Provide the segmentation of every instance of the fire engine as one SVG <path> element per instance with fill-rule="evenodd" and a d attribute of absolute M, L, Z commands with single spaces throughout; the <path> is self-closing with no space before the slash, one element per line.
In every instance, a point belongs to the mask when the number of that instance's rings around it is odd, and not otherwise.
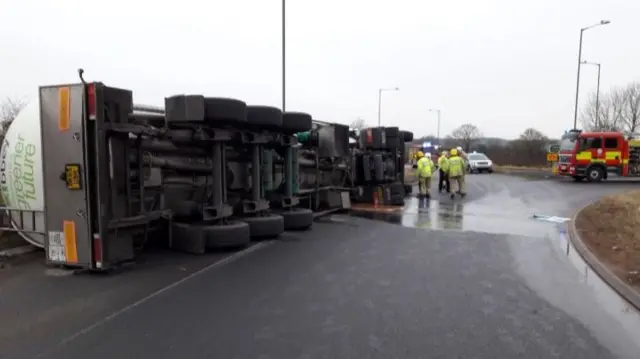
<path fill-rule="evenodd" d="M 623 132 L 588 132 L 576 129 L 567 132 L 562 137 L 556 153 L 548 153 L 548 159 L 554 163 L 554 171 L 557 175 L 570 176 L 577 181 L 587 180 L 591 182 L 599 182 L 608 178 L 610 174 L 627 177 L 640 176 L 640 134 Z"/>

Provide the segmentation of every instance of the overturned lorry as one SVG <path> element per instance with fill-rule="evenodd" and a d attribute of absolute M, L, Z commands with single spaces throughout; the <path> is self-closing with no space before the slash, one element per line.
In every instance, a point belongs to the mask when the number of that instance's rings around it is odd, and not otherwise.
<path fill-rule="evenodd" d="M 334 210 L 350 208 L 351 200 L 363 200 L 353 190 L 373 183 L 358 179 L 355 161 L 358 151 L 349 145 L 350 132 L 348 126 L 316 121 L 307 113 L 284 112 L 272 107 L 247 105 L 240 100 L 180 94 L 166 98 L 164 108 L 134 105 L 131 91 L 83 81 L 79 84 L 40 87 L 39 102 L 31 104 L 21 112 L 9 132 L 2 148 L 2 193 L 6 206 L 6 230 L 16 229 L 28 242 L 45 248 L 47 263 L 94 270 L 106 270 L 135 259 L 140 250 L 149 245 L 159 245 L 192 253 L 203 253 L 210 248 L 242 248 L 254 240 L 277 237 L 286 230 L 302 230 L 311 228 L 315 216 Z M 382 185 L 388 186 L 401 180 L 402 167 L 397 162 L 393 171 L 386 164 L 383 173 L 395 172 L 385 178 Z M 373 161 L 370 173 L 379 173 L 378 162 Z"/>

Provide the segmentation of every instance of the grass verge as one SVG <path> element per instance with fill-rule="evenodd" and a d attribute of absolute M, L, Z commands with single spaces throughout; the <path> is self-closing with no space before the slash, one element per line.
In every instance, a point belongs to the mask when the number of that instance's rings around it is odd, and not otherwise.
<path fill-rule="evenodd" d="M 576 226 L 578 233 L 589 249 L 595 256 L 622 280 L 640 293 L 640 191 L 636 191 L 604 198 L 584 208 L 576 218 Z"/>

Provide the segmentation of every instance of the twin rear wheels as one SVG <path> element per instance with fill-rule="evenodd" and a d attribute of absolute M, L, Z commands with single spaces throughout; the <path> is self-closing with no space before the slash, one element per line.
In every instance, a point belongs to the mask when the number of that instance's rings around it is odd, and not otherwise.
<path fill-rule="evenodd" d="M 176 222 L 172 223 L 172 235 L 174 243 L 180 243 L 183 250 L 194 253 L 202 253 L 207 249 L 231 249 L 244 247 L 250 244 L 251 240 L 259 240 L 276 238 L 286 230 L 303 230 L 310 229 L 313 223 L 313 213 L 310 209 L 298 208 L 292 208 L 277 212 L 241 218 L 237 220 L 230 220 L 220 223 L 197 222 L 193 223 Z"/>

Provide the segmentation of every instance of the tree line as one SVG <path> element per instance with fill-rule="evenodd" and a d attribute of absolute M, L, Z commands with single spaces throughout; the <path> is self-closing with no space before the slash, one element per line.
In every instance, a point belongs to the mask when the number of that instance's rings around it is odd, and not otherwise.
<path fill-rule="evenodd" d="M 486 155 L 496 164 L 500 165 L 523 166 L 548 166 L 546 155 L 549 144 L 557 142 L 557 140 L 552 140 L 540 131 L 534 128 L 528 128 L 523 131 L 516 140 L 508 140 L 497 138 L 485 137 L 477 126 L 470 124 L 463 124 L 454 130 L 440 142 L 447 148 L 461 147 L 467 152 L 477 151 Z"/>
<path fill-rule="evenodd" d="M 439 140 L 434 135 L 429 135 L 420 137 L 416 136 L 414 140 L 406 146 L 419 145 L 425 142 L 439 143 L 446 148 L 454 148 L 460 146 L 467 152 L 477 151 L 486 155 L 495 163 L 501 165 L 524 166 L 548 166 L 546 156 L 549 145 L 558 142 L 549 138 L 540 131 L 534 128 L 526 128 L 516 140 L 508 140 L 497 138 L 485 137 L 480 129 L 474 125 L 469 123 L 462 125 L 455 129 L 447 136 Z M 359 129 L 368 127 L 364 119 L 358 118 L 351 123 L 352 128 Z"/>
<path fill-rule="evenodd" d="M 629 131 L 631 132 L 640 131 L 640 82 L 631 82 L 623 86 L 616 86 L 605 92 L 596 93 L 597 91 L 590 93 L 587 101 L 582 107 L 580 115 L 581 122 L 585 130 L 594 131 Z"/>

